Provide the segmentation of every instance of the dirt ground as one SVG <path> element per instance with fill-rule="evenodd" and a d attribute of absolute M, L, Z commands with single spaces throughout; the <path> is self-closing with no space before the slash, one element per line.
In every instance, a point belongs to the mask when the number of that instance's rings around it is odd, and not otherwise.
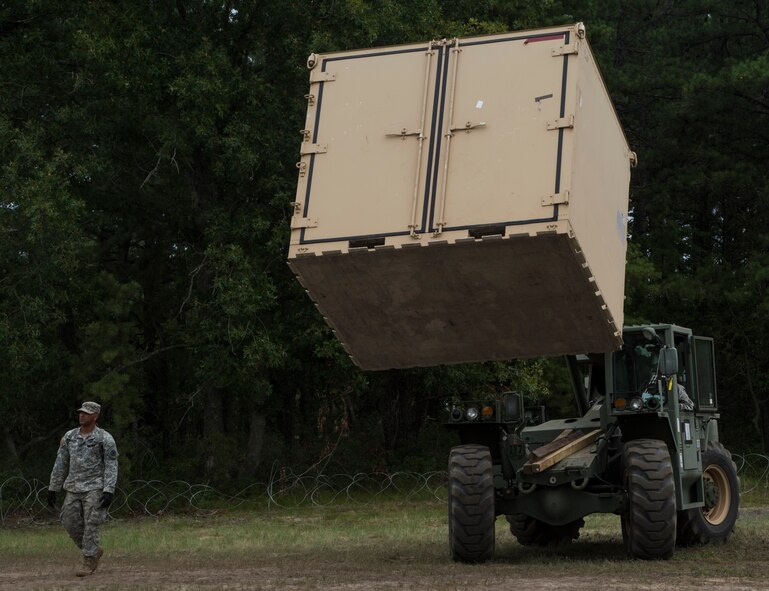
<path fill-rule="evenodd" d="M 205 565 L 192 565 L 181 562 L 131 562 L 105 559 L 97 573 L 81 580 L 73 575 L 75 565 L 51 561 L 34 564 L 9 564 L 0 557 L 0 588 L 18 591 L 72 589 L 109 590 L 115 589 L 204 590 L 224 589 L 233 590 L 255 589 L 269 591 L 324 589 L 338 591 L 379 590 L 452 590 L 471 589 L 475 591 L 507 590 L 522 586 L 528 591 L 560 589 L 599 590 L 692 590 L 725 591 L 769 589 L 769 582 L 760 579 L 697 577 L 682 563 L 681 574 L 657 573 L 653 563 L 630 562 L 619 564 L 621 572 L 613 576 L 584 574 L 549 576 L 538 573 L 527 574 L 524 567 L 501 564 L 478 566 L 438 564 L 428 573 L 426 565 L 393 564 L 392 569 L 368 568 L 362 564 L 356 565 L 318 562 L 276 565 L 255 563 L 247 566 L 222 562 Z"/>

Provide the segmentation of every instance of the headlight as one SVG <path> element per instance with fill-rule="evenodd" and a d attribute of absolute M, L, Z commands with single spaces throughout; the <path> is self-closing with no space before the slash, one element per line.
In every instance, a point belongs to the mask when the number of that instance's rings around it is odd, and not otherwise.
<path fill-rule="evenodd" d="M 451 412 L 451 419 L 454 421 L 461 421 L 463 417 L 463 414 L 461 409 L 457 408 L 453 408 Z"/>
<path fill-rule="evenodd" d="M 478 409 L 474 408 L 475 407 L 471 407 L 469 408 L 468 408 L 465 415 L 467 420 L 472 421 L 474 421 L 478 418 L 479 414 Z"/>
<path fill-rule="evenodd" d="M 640 398 L 634 398 L 630 401 L 629 406 L 630 410 L 635 411 L 639 411 L 643 409 L 643 400 Z"/>

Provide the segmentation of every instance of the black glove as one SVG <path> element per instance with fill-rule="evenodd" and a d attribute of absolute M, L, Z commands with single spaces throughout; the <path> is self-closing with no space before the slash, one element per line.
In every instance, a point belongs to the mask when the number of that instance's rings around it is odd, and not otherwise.
<path fill-rule="evenodd" d="M 56 491 L 50 490 L 49 489 L 47 496 L 47 502 L 48 506 L 52 508 L 55 506 L 56 498 L 57 494 Z"/>
<path fill-rule="evenodd" d="M 100 506 L 100 508 L 107 508 L 111 505 L 113 498 L 114 494 L 112 493 L 107 492 L 103 492 L 101 499 Z"/>

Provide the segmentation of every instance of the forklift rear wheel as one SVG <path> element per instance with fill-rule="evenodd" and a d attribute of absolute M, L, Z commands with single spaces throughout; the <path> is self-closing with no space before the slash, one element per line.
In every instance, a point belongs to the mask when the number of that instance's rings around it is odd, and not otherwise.
<path fill-rule="evenodd" d="M 678 543 L 684 546 L 699 545 L 714 541 L 726 541 L 734 530 L 739 510 L 740 483 L 736 467 L 729 452 L 718 442 L 711 442 L 702 456 L 704 494 L 704 507 L 686 510 L 678 512 Z"/>
<path fill-rule="evenodd" d="M 529 516 L 522 514 L 514 514 L 506 516 L 511 532 L 520 544 L 526 546 L 559 546 L 567 544 L 574 540 L 578 539 L 580 530 L 584 525 L 584 519 L 581 518 L 561 526 L 551 525 Z"/>

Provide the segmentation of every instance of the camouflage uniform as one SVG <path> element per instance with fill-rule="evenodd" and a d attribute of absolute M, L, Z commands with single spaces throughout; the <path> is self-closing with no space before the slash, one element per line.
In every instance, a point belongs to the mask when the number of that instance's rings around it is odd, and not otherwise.
<path fill-rule="evenodd" d="M 80 428 L 71 429 L 62 438 L 50 479 L 49 491 L 58 491 L 64 488 L 66 495 L 61 512 L 62 523 L 70 536 L 86 557 L 95 557 L 99 551 L 99 526 L 106 520 L 107 508 L 100 508 L 102 492 L 114 493 L 118 474 L 118 454 L 114 438 L 105 430 L 96 426 L 92 432 L 84 436 L 80 434 Z"/>
<path fill-rule="evenodd" d="M 692 400 L 688 395 L 685 389 L 682 385 L 678 384 L 678 392 L 679 404 L 680 410 L 689 411 L 694 410 L 694 404 Z"/>

